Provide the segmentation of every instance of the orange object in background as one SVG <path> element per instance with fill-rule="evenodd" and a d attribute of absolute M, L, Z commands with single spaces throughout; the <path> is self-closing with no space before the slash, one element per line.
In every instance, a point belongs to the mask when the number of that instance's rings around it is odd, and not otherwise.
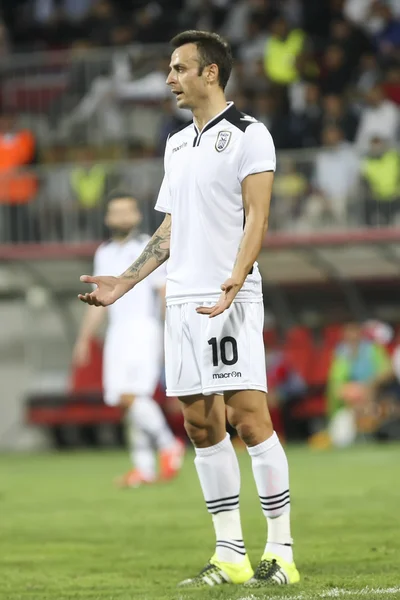
<path fill-rule="evenodd" d="M 20 168 L 31 163 L 34 159 L 35 155 L 35 140 L 31 132 L 27 130 L 23 130 L 15 133 L 0 133 L 0 204 L 16 205 L 27 204 L 33 199 L 37 192 L 38 188 L 38 183 L 36 175 L 26 172 L 20 172 Z"/>

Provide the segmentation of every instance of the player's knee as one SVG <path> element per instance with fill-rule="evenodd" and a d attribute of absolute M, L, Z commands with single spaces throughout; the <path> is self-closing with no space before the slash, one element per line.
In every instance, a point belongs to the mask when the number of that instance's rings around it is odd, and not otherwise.
<path fill-rule="evenodd" d="M 204 425 L 192 420 L 185 419 L 184 424 L 185 429 L 188 436 L 191 441 L 195 447 L 207 447 L 209 444 L 209 434 L 207 429 Z"/>
<path fill-rule="evenodd" d="M 269 417 L 265 415 L 261 418 L 258 414 L 240 410 L 230 410 L 228 413 L 228 419 L 231 426 L 235 428 L 239 436 L 247 446 L 253 446 L 263 442 L 272 435 L 273 431 L 272 423 Z"/>

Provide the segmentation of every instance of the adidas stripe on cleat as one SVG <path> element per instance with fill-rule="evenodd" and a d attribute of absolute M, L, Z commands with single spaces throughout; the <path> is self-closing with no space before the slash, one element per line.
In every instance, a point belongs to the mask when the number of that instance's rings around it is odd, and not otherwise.
<path fill-rule="evenodd" d="M 266 553 L 262 558 L 253 576 L 246 584 L 253 587 L 262 587 L 270 585 L 285 585 L 297 583 L 300 581 L 300 575 L 294 563 L 288 563 L 280 557 L 269 553 Z"/>
<path fill-rule="evenodd" d="M 200 588 L 211 587 L 226 584 L 242 584 L 251 579 L 254 573 L 247 554 L 241 563 L 235 564 L 218 561 L 214 555 L 209 562 L 197 576 L 184 580 L 178 584 L 179 587 Z"/>

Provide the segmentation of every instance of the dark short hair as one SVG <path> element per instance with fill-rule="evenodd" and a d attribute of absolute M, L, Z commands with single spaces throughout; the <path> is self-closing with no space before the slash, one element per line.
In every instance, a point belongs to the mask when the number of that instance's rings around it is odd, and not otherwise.
<path fill-rule="evenodd" d="M 107 204 L 110 204 L 112 201 L 125 198 L 129 199 L 135 202 L 138 206 L 139 208 L 139 202 L 135 196 L 131 193 L 127 191 L 122 189 L 123 190 L 116 189 L 118 190 L 114 190 L 109 193 L 106 200 Z"/>
<path fill-rule="evenodd" d="M 233 60 L 232 53 L 229 43 L 218 34 L 210 32 L 194 30 L 189 30 L 176 35 L 170 42 L 175 49 L 187 44 L 196 44 L 200 61 L 199 68 L 199 76 L 202 73 L 205 67 L 215 63 L 218 66 L 219 74 L 219 85 L 224 90 L 231 74 Z"/>

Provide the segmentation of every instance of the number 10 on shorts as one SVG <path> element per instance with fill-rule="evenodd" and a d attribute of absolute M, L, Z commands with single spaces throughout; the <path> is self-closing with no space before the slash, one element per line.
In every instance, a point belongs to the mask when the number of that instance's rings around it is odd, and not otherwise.
<path fill-rule="evenodd" d="M 225 365 L 233 365 L 237 363 L 238 359 L 238 354 L 237 343 L 234 337 L 228 336 L 224 336 L 220 341 L 219 345 L 216 337 L 210 338 L 207 343 L 212 347 L 212 361 L 214 367 L 218 367 L 219 363 L 219 359 Z M 229 355 L 232 358 L 228 358 Z"/>

